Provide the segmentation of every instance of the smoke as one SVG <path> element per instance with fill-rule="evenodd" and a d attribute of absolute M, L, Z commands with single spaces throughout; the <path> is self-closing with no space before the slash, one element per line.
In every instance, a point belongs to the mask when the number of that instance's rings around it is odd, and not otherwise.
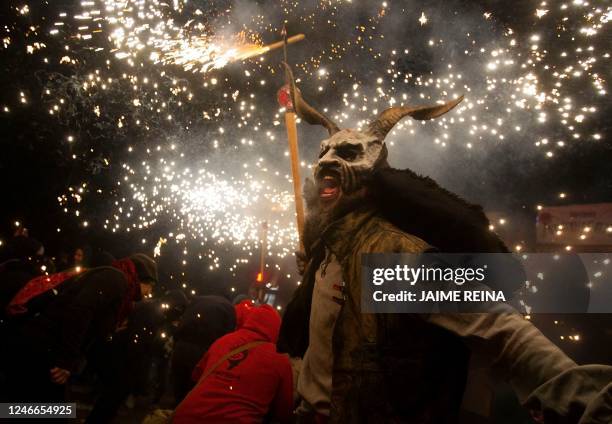
<path fill-rule="evenodd" d="M 282 24 L 286 23 L 289 35 L 304 33 L 307 39 L 288 48 L 288 58 L 306 100 L 342 127 L 362 128 L 386 108 L 398 104 L 425 105 L 464 94 L 465 102 L 436 121 L 420 122 L 405 118 L 387 137 L 390 165 L 433 177 L 443 186 L 490 210 L 506 212 L 522 208 L 532 212 L 536 203 L 550 203 L 559 191 L 580 190 L 587 201 L 606 189 L 606 178 L 595 179 L 574 159 L 577 152 L 598 167 L 591 172 L 604 175 L 605 155 L 596 163 L 593 133 L 605 133 L 593 121 L 605 112 L 605 95 L 591 102 L 599 83 L 594 76 L 608 74 L 604 59 L 592 62 L 573 52 L 563 42 L 573 38 L 585 42 L 579 31 L 586 20 L 575 5 L 557 42 L 559 13 L 552 10 L 541 20 L 528 9 L 521 27 L 511 28 L 496 17 L 498 13 L 512 14 L 514 10 L 487 10 L 475 4 L 456 1 L 320 2 L 282 2 L 271 7 L 268 2 L 239 0 L 222 2 L 193 1 L 181 13 L 180 28 L 188 24 L 188 35 L 231 37 L 243 30 L 259 35 L 264 43 L 279 41 Z M 51 86 L 46 106 L 56 116 L 73 115 L 66 125 L 85 122 L 72 151 L 84 161 L 96 152 L 111 170 L 100 178 L 138 179 L 145 192 L 156 182 L 146 169 L 136 176 L 124 175 L 124 162 L 136 169 L 139 162 L 174 161 L 177 169 L 204 170 L 247 189 L 246 183 L 265 181 L 266 191 L 284 199 L 293 193 L 283 111 L 276 101 L 277 90 L 284 84 L 281 49 L 204 73 L 188 73 L 183 67 L 151 62 L 143 51 L 135 50 L 133 63 L 117 60 L 104 50 L 106 65 L 97 69 L 81 57 L 82 69 L 74 67 L 82 95 Z M 298 123 L 302 180 L 312 174 L 309 166 L 317 159 L 320 140 L 327 137 L 324 128 Z M 117 216 L 125 215 L 131 209 L 123 207 L 126 184 L 106 180 L 108 192 L 121 200 L 106 200 Z M 270 218 L 265 205 L 247 203 L 256 222 Z M 282 226 L 294 221 L 291 208 L 284 208 Z M 590 38 L 596 52 L 602 45 L 601 37 Z M 177 172 L 176 178 L 187 180 L 194 174 Z M 181 204 L 171 204 L 171 209 L 181 216 Z M 181 203 L 181 197 L 169 198 L 168 203 Z M 72 108 L 57 103 L 67 98 Z M 86 181 L 93 192 L 97 181 Z M 159 206 L 145 203 L 147 212 Z M 567 77 L 558 76 L 572 65 Z M 564 49 L 571 58 L 561 60 Z M 104 134 L 104 148 L 97 137 Z M 164 166 L 150 174 L 164 173 Z M 96 44 L 89 55 L 96 56 Z"/>

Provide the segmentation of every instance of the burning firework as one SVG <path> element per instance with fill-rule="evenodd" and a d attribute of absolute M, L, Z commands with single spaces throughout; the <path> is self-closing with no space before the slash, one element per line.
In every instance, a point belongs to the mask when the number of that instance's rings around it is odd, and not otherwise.
<path fill-rule="evenodd" d="M 214 69 L 220 69 L 230 63 L 256 57 L 283 46 L 283 41 L 265 45 L 248 43 L 244 41 L 245 37 L 241 34 L 233 43 L 227 43 L 222 40 L 215 41 L 205 38 L 198 37 L 187 40 L 182 39 L 165 42 L 159 46 L 161 54 L 154 53 L 152 57 L 158 62 L 165 64 L 174 64 L 182 66 L 186 71 L 190 71 L 206 73 Z M 300 34 L 288 38 L 286 43 L 291 44 L 304 39 L 304 35 Z"/>

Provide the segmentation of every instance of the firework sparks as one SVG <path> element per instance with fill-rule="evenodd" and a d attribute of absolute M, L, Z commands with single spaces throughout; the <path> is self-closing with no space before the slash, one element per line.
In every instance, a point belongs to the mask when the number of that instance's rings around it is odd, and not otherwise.
<path fill-rule="evenodd" d="M 345 26 L 339 17 L 352 14 L 356 2 L 322 1 L 309 9 L 295 2 L 281 1 L 276 14 L 258 10 L 234 14 L 231 8 L 206 13 L 185 1 L 129 0 L 81 1 L 81 12 L 72 16 L 64 11 L 50 27 L 28 29 L 26 52 L 29 58 L 64 70 L 70 77 L 49 79 L 42 96 L 45 111 L 67 129 L 61 140 L 75 166 L 82 164 L 92 175 L 60 196 L 61 207 L 82 225 L 99 226 L 115 232 L 149 231 L 161 222 L 169 222 L 170 230 L 148 240 L 145 245 L 160 252 L 176 242 L 199 241 L 202 248 L 189 250 L 184 261 L 196 256 L 220 268 L 219 246 L 233 246 L 238 252 L 225 269 L 233 270 L 257 248 L 257 230 L 263 220 L 270 221 L 270 255 L 284 257 L 292 253 L 296 242 L 282 122 L 283 111 L 260 105 L 280 83 L 276 63 L 259 56 L 283 44 L 266 45 L 262 40 L 278 39 L 280 27 L 278 16 L 295 20 L 310 38 L 325 30 L 335 35 L 306 46 L 294 68 L 314 103 L 328 106 L 324 111 L 342 126 L 361 127 L 389 105 L 424 103 L 465 93 L 466 99 L 454 113 L 427 125 L 408 120 L 401 122 L 389 136 L 390 150 L 406 152 L 402 138 L 432 140 L 427 148 L 442 155 L 457 145 L 474 152 L 486 152 L 491 146 L 510 144 L 548 163 L 580 143 L 606 143 L 605 129 L 594 125 L 607 99 L 610 51 L 603 41 L 612 10 L 605 2 L 534 3 L 527 24 L 531 34 L 498 27 L 494 11 L 479 11 L 471 26 L 448 28 L 444 15 L 432 10 L 405 10 L 388 3 L 367 9 L 364 20 Z M 140 137 L 127 159 L 114 157 L 103 146 L 109 139 L 135 133 Z M 19 87 L 2 106 L 4 116 L 35 105 L 38 97 Z M 414 26 L 417 37 L 408 46 L 393 38 L 391 14 Z M 229 168 L 211 167 L 212 157 L 231 153 L 239 157 Z M 97 174 L 111 174 L 118 184 L 111 190 L 96 184 Z M 242 61 L 239 81 L 221 68 L 235 61 Z M 436 66 L 424 70 L 412 64 L 424 56 L 431 57 Z M 97 208 L 86 208 L 97 201 L 114 209 L 101 219 Z M 83 131 L 86 122 L 91 127 L 107 123 L 102 136 Z M 16 48 L 15 37 L 8 31 L 3 36 L 4 49 Z M 21 19 L 32 16 L 31 8 L 21 5 L 14 12 Z M 52 42 L 62 45 L 61 54 L 53 58 L 48 53 Z M 81 56 L 84 49 L 97 60 L 84 61 Z M 567 200 L 556 196 L 563 188 L 553 188 L 551 198 Z M 488 30 L 478 33 L 476 26 L 484 25 Z M 495 229 L 511 225 L 495 222 Z M 169 148 L 182 136 L 178 148 Z M 154 244 L 161 238 L 168 240 L 166 244 Z M 190 72 L 204 73 L 194 79 Z M 308 176 L 308 163 L 301 164 Z"/>
<path fill-rule="evenodd" d="M 230 63 L 240 61 L 259 56 L 283 46 L 283 41 L 267 45 L 256 44 L 245 42 L 245 35 L 241 34 L 231 43 L 227 43 L 222 40 L 215 41 L 205 38 L 194 38 L 187 40 L 182 39 L 165 42 L 159 46 L 161 54 L 153 53 L 152 58 L 157 62 L 165 64 L 175 64 L 181 66 L 187 71 L 195 71 L 206 73 L 214 69 L 220 69 Z M 303 33 L 288 38 L 286 43 L 291 44 L 304 39 Z"/>

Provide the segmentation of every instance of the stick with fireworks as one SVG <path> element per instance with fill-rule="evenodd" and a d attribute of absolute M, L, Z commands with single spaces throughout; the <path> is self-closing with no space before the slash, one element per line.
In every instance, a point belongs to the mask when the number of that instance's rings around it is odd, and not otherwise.
<path fill-rule="evenodd" d="M 263 221 L 261 228 L 261 237 L 260 258 L 259 271 L 256 278 L 256 282 L 255 286 L 256 290 L 256 299 L 260 304 L 264 302 L 265 288 L 264 272 L 265 264 L 265 258 L 267 247 L 267 239 L 268 225 L 267 221 Z"/>
<path fill-rule="evenodd" d="M 299 234 L 299 250 L 303 252 L 304 207 L 301 188 L 301 180 L 299 166 L 299 155 L 297 133 L 296 118 L 289 76 L 287 72 L 285 85 L 278 91 L 278 100 L 281 106 L 285 107 L 285 122 L 287 129 L 294 192 L 297 221 L 297 225 Z M 287 46 L 288 42 L 286 29 L 284 25 L 282 31 L 284 46 L 284 63 L 287 64 Z"/>
<path fill-rule="evenodd" d="M 161 54 L 156 54 L 152 57 L 157 62 L 182 66 L 185 70 L 205 73 L 211 70 L 223 68 L 227 64 L 263 55 L 271 51 L 300 41 L 304 39 L 304 34 L 298 34 L 288 38 L 266 45 L 245 42 L 244 36 L 230 42 L 201 37 L 187 39 L 163 40 L 155 45 L 161 50 Z"/>

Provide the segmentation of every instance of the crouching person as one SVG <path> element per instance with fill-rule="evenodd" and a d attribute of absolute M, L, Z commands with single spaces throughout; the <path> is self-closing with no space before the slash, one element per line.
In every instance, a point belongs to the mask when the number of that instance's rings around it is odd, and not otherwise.
<path fill-rule="evenodd" d="M 4 347 L 6 358 L 3 366 L 7 381 L 6 386 L 0 389 L 0 397 L 1 401 L 34 402 L 61 402 L 65 400 L 65 384 L 76 369 L 86 347 L 95 340 L 108 336 L 116 327 L 118 314 L 128 291 L 128 285 L 122 273 L 114 268 L 106 267 L 89 271 L 76 279 L 70 279 L 54 290 L 59 293 L 31 316 L 21 317 L 18 324 L 11 328 L 10 343 Z M 42 295 L 32 300 L 38 302 Z M 37 302 L 28 302 L 30 307 Z"/>
<path fill-rule="evenodd" d="M 243 323 L 237 330 L 222 337 L 213 344 L 195 368 L 192 377 L 197 383 L 176 409 L 173 422 L 178 424 L 189 423 L 258 423 L 267 419 L 283 422 L 290 421 L 292 413 L 292 372 L 288 357 L 277 353 L 276 346 L 281 320 L 277 312 L 268 305 L 251 308 Z"/>
<path fill-rule="evenodd" d="M 92 345 L 109 337 L 126 319 L 135 301 L 151 291 L 153 282 L 157 281 L 157 267 L 153 260 L 142 254 L 137 254 L 130 257 L 114 261 L 111 266 L 98 267 L 82 272 L 66 272 L 42 276 L 29 281 L 15 296 L 6 309 L 9 320 L 6 331 L 9 342 L 3 348 L 3 360 L 0 367 L 7 382 L 0 388 L 0 402 L 61 402 L 65 400 L 65 387 L 70 377 L 77 369 Z"/>
<path fill-rule="evenodd" d="M 180 403 L 194 386 L 191 376 L 195 367 L 213 343 L 221 337 L 236 330 L 236 314 L 232 305 L 227 299 L 217 296 L 199 296 L 194 298 L 183 314 L 174 335 L 174 347 L 171 360 L 171 377 L 176 405 Z"/>

